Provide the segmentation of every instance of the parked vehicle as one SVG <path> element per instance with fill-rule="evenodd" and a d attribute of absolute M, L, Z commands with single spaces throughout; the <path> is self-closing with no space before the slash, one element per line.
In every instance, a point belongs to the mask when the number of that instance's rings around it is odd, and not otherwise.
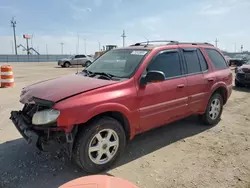
<path fill-rule="evenodd" d="M 78 165 L 88 173 L 97 173 L 107 169 L 121 156 L 127 141 L 133 139 L 135 135 L 169 123 L 195 114 L 200 116 L 200 118 L 205 125 L 213 125 L 219 123 L 223 108 L 231 94 L 232 88 L 232 74 L 221 52 L 211 44 L 203 43 L 183 43 L 172 41 L 163 41 L 165 45 L 153 45 L 155 41 L 148 41 L 123 48 L 116 48 L 104 54 L 82 72 L 53 79 L 25 87 L 21 92 L 20 101 L 24 106 L 21 111 L 12 111 L 10 118 L 23 137 L 30 143 L 35 145 L 41 150 L 45 151 L 52 145 L 56 143 L 60 146 L 64 145 Z"/>
<path fill-rule="evenodd" d="M 242 65 L 237 67 L 235 70 L 236 75 L 235 78 L 235 86 L 238 87 L 244 86 L 246 85 L 250 85 L 250 60 L 248 61 Z"/>
<path fill-rule="evenodd" d="M 229 66 L 237 66 L 235 67 L 240 66 L 246 63 L 248 61 L 246 59 L 242 58 L 232 58 L 230 59 L 229 60 Z"/>
<path fill-rule="evenodd" d="M 61 59 L 58 61 L 58 65 L 62 67 L 70 67 L 72 65 L 81 65 L 85 67 L 87 67 L 93 62 L 93 58 L 89 56 L 83 55 L 76 55 L 72 56 L 68 58 Z"/>

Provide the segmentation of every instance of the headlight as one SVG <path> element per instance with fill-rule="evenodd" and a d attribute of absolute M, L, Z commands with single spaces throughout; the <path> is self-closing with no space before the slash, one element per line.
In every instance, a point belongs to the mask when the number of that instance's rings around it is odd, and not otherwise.
<path fill-rule="evenodd" d="M 37 125 L 42 125 L 51 123 L 56 122 L 57 119 L 60 114 L 60 111 L 53 109 L 47 109 L 49 110 L 45 110 L 37 112 L 33 115 L 32 122 L 32 124 Z"/>

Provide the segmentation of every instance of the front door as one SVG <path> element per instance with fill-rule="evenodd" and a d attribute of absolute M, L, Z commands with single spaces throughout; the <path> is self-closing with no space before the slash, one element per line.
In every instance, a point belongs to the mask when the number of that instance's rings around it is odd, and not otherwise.
<path fill-rule="evenodd" d="M 184 116 L 187 112 L 187 106 L 188 98 L 186 93 L 186 89 L 187 83 L 186 79 L 183 75 L 182 68 L 179 51 L 177 50 L 169 50 L 161 52 L 150 62 L 145 71 L 145 73 L 152 70 L 161 71 L 164 73 L 166 78 L 165 81 L 149 83 L 145 86 L 139 86 L 138 97 L 140 105 L 140 123 L 142 131 L 146 131 L 155 127 L 160 126 L 172 121 L 180 118 Z"/>

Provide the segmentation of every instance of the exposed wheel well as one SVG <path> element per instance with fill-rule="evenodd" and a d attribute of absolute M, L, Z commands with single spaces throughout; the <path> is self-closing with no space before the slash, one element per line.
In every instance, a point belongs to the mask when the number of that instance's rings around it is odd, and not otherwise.
<path fill-rule="evenodd" d="M 130 127 L 128 119 L 120 112 L 116 111 L 107 111 L 109 112 L 105 112 L 97 115 L 90 119 L 87 123 L 91 123 L 93 121 L 105 116 L 108 117 L 114 118 L 115 119 L 120 122 L 123 127 L 126 134 L 126 139 L 129 140 L 130 136 Z M 85 126 L 80 126 L 79 129 L 83 128 Z"/>
<path fill-rule="evenodd" d="M 216 93 L 222 94 L 221 95 L 223 99 L 223 104 L 226 104 L 227 100 L 227 89 L 224 87 L 220 87 L 218 88 L 213 92 Z"/>

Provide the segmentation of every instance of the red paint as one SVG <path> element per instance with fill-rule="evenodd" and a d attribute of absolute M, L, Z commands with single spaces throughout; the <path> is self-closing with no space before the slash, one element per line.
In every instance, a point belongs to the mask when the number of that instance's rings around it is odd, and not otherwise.
<path fill-rule="evenodd" d="M 190 45 L 168 45 L 157 47 L 150 47 L 151 51 L 144 60 L 132 78 L 121 82 L 90 78 L 77 75 L 69 75 L 36 84 L 25 88 L 26 92 L 20 99 L 24 104 L 32 96 L 57 102 L 53 107 L 61 112 L 57 122 L 59 127 L 64 127 L 66 132 L 70 131 L 72 126 L 76 124 L 83 124 L 95 116 L 102 113 L 110 111 L 116 111 L 122 113 L 127 119 L 130 125 L 130 140 L 137 134 L 168 123 L 175 121 L 193 114 L 200 114 L 204 113 L 209 99 L 215 90 L 221 87 L 226 89 L 226 99 L 230 96 L 232 88 L 232 74 L 229 68 L 221 70 L 214 70 L 213 66 L 208 56 L 202 46 L 196 45 L 195 47 L 200 48 L 208 64 L 208 71 L 198 75 L 186 76 L 180 78 L 158 82 L 150 83 L 145 86 L 140 86 L 139 82 L 141 75 L 152 58 L 161 50 L 188 47 L 193 48 L 194 46 Z M 143 47 L 130 47 L 128 48 L 139 48 L 144 49 Z M 58 101 L 66 97 L 70 97 L 59 102 Z M 207 45 L 206 48 L 214 48 Z"/>

